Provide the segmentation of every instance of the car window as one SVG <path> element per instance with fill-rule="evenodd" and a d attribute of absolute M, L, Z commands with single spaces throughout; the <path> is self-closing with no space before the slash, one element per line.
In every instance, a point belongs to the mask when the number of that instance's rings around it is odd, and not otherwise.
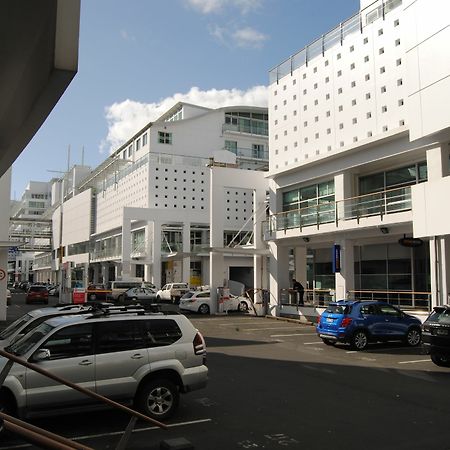
<path fill-rule="evenodd" d="M 6 339 L 18 330 L 26 323 L 28 322 L 34 317 L 29 314 L 26 314 L 13 322 L 6 328 L 0 333 L 0 339 Z"/>
<path fill-rule="evenodd" d="M 50 360 L 69 358 L 92 355 L 93 353 L 92 324 L 78 324 L 76 325 L 66 327 L 56 332 L 47 339 L 40 347 L 40 349 L 48 349 L 50 352 Z"/>
<path fill-rule="evenodd" d="M 335 314 L 349 314 L 351 311 L 351 306 L 349 305 L 343 305 L 329 304 L 325 311 L 325 312 Z"/>
<path fill-rule="evenodd" d="M 389 305 L 380 305 L 379 307 L 381 314 L 385 315 L 394 316 L 398 316 L 401 314 L 400 311 L 393 307 Z"/>
<path fill-rule="evenodd" d="M 439 310 L 434 310 L 430 315 L 427 321 L 432 322 L 436 322 L 446 324 L 450 324 L 450 310 L 442 309 L 437 309 Z"/>
<path fill-rule="evenodd" d="M 202 292 L 198 294 L 197 297 L 200 298 L 204 298 L 208 297 L 208 298 L 210 297 L 210 293 L 208 292 Z"/>
<path fill-rule="evenodd" d="M 136 349 L 146 348 L 148 344 L 145 338 L 143 323 L 142 321 L 113 321 L 98 324 L 98 334 L 97 353 L 106 353 L 131 350 Z"/>
<path fill-rule="evenodd" d="M 43 322 L 37 327 L 32 330 L 16 342 L 8 347 L 7 346 L 7 351 L 9 351 L 16 355 L 21 356 L 26 353 L 45 336 L 49 334 L 54 328 L 54 327 L 45 322 Z"/>
<path fill-rule="evenodd" d="M 182 333 L 178 325 L 174 320 L 166 319 L 159 320 L 150 320 L 146 321 L 147 333 L 150 340 L 150 346 L 163 346 L 172 344 L 177 341 L 182 337 Z"/>
<path fill-rule="evenodd" d="M 361 308 L 361 314 L 366 315 L 374 315 L 379 314 L 379 313 L 375 305 L 371 304 L 372 305 L 362 305 Z"/>

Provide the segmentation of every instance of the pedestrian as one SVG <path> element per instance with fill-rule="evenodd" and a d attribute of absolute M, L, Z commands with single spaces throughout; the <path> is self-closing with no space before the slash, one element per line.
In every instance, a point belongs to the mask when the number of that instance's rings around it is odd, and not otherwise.
<path fill-rule="evenodd" d="M 297 295 L 298 306 L 303 306 L 304 304 L 303 295 L 304 297 L 304 288 L 302 284 L 294 278 L 292 281 L 293 281 L 293 290 L 296 291 Z"/>

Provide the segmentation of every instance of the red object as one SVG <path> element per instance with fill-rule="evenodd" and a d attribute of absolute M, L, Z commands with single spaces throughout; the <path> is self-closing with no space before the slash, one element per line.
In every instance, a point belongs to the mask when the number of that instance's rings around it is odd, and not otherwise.
<path fill-rule="evenodd" d="M 72 303 L 77 304 L 82 304 L 86 302 L 86 293 L 84 289 L 74 289 L 73 293 L 72 294 Z"/>
<path fill-rule="evenodd" d="M 346 317 L 342 319 L 341 327 L 345 328 L 346 327 L 352 322 L 352 319 L 350 317 Z"/>

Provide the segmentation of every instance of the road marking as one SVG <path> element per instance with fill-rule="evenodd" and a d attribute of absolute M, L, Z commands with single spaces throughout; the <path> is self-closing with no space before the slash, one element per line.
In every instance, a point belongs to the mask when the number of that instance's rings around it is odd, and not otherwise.
<path fill-rule="evenodd" d="M 307 345 L 315 345 L 319 344 L 321 345 L 324 343 L 321 341 L 317 341 L 315 342 L 307 342 L 302 344 Z"/>
<path fill-rule="evenodd" d="M 398 362 L 398 364 L 411 364 L 425 362 L 429 362 L 432 360 L 428 359 L 423 359 L 421 360 L 405 361 Z"/>
<path fill-rule="evenodd" d="M 298 327 L 286 328 L 288 327 L 268 327 L 266 328 L 242 328 L 241 332 L 242 331 L 264 331 L 269 330 L 284 329 L 282 330 L 291 329 L 298 329 Z"/>
<path fill-rule="evenodd" d="M 269 336 L 271 337 L 281 337 L 298 336 L 308 336 L 316 334 L 314 333 L 293 333 L 291 334 L 279 334 Z"/>
<path fill-rule="evenodd" d="M 357 351 L 346 351 L 347 354 L 360 353 Z"/>
<path fill-rule="evenodd" d="M 119 431 L 80 436 L 69 437 L 68 439 L 79 441 L 104 437 L 111 436 L 123 435 L 124 430 Z M 173 428 L 182 426 L 199 424 L 208 422 L 212 422 L 212 419 L 202 419 L 172 424 L 167 425 L 168 428 Z M 140 432 L 158 430 L 162 428 L 155 426 L 140 428 L 132 430 L 132 433 L 136 433 Z M 29 444 L 21 444 L 14 446 L 0 447 L 0 450 L 7 450 L 23 448 L 29 448 L 32 446 Z"/>

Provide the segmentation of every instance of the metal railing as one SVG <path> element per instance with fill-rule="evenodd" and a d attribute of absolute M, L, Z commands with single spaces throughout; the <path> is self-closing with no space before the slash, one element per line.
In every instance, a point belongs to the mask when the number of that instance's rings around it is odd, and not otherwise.
<path fill-rule="evenodd" d="M 347 293 L 347 299 L 354 300 L 369 301 L 384 301 L 403 310 L 431 311 L 431 292 L 414 291 L 400 290 L 402 291 L 392 290 L 349 290 Z M 336 298 L 334 289 L 305 289 L 304 296 L 304 306 L 317 307 L 327 306 L 332 301 L 343 299 Z M 289 288 L 282 288 L 280 291 L 280 306 L 298 306 L 299 300 L 299 295 L 297 291 Z"/>
<path fill-rule="evenodd" d="M 263 125 L 258 123 L 252 120 L 252 123 L 248 125 L 238 124 L 224 123 L 222 127 L 222 131 L 225 132 L 229 131 L 243 133 L 252 134 L 257 135 L 268 136 L 268 125 L 266 121 Z"/>
<path fill-rule="evenodd" d="M 56 375 L 42 368 L 35 364 L 29 362 L 4 350 L 0 349 L 0 356 L 5 357 L 7 362 L 0 373 L 0 387 L 2 386 L 14 362 L 43 375 L 59 383 L 69 387 L 110 406 L 125 412 L 131 416 L 130 421 L 116 448 L 121 449 L 125 448 L 137 420 L 140 419 L 164 429 L 168 429 L 167 425 L 99 394 Z M 0 417 L 3 421 L 5 429 L 18 433 L 27 440 L 31 442 L 37 442 L 44 448 L 67 449 L 90 449 L 87 447 L 37 427 L 32 426 L 9 415 L 0 412 Z"/>
<path fill-rule="evenodd" d="M 303 208 L 274 214 L 270 216 L 268 220 L 263 222 L 263 230 L 265 235 L 278 231 L 297 228 L 301 230 L 303 227 L 314 226 L 318 228 L 323 224 L 335 222 L 337 228 L 340 222 L 356 219 L 358 223 L 361 218 L 373 216 L 378 216 L 382 217 L 387 214 L 401 212 L 411 210 L 412 206 L 411 197 L 411 186 L 398 188 L 360 196 L 332 202 L 324 203 Z"/>
<path fill-rule="evenodd" d="M 269 71 L 269 84 L 277 82 L 286 75 L 291 74 L 296 69 L 308 63 L 312 59 L 320 55 L 324 56 L 325 52 L 329 49 L 337 45 L 342 45 L 344 40 L 349 36 L 357 32 L 362 32 L 365 26 L 369 25 L 379 18 L 384 18 L 385 15 L 402 4 L 402 0 L 378 0 L 340 24 L 329 32 L 323 35 L 277 66 Z"/>

